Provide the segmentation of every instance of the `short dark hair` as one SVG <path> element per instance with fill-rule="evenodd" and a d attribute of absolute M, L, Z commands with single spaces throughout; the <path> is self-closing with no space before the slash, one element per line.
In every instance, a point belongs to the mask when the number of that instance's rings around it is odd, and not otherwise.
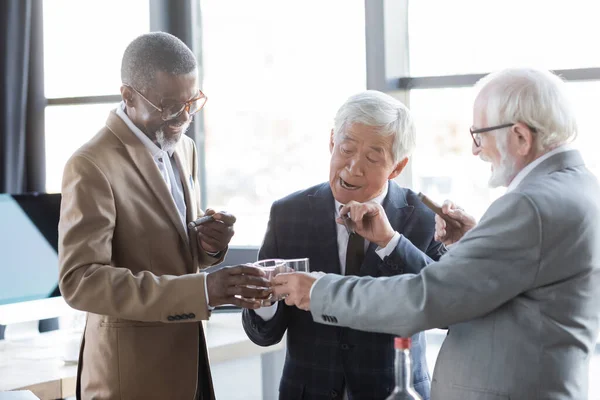
<path fill-rule="evenodd" d="M 122 83 L 130 85 L 138 90 L 145 91 L 153 85 L 156 73 L 159 71 L 173 75 L 181 75 L 190 73 L 197 68 L 197 61 L 192 51 L 179 38 L 164 32 L 151 32 L 140 36 L 133 40 L 127 47 L 123 56 L 121 68 L 121 77 Z"/>

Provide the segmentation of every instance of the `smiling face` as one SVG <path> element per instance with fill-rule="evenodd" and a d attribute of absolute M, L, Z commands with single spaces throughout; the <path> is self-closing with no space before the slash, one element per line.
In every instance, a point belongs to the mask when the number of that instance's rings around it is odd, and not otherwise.
<path fill-rule="evenodd" d="M 398 176 L 408 161 L 408 157 L 395 164 L 392 153 L 393 136 L 380 136 L 377 128 L 358 123 L 352 124 L 336 141 L 332 130 L 330 141 L 330 150 L 331 154 L 329 183 L 335 199 L 344 205 L 352 200 L 363 203 L 373 199 L 383 192 L 387 184 L 388 179 L 392 179 Z"/>
<path fill-rule="evenodd" d="M 126 103 L 128 116 L 134 123 L 139 128 L 154 142 L 165 151 L 172 150 L 189 127 L 193 119 L 185 110 L 178 117 L 165 121 L 163 120 L 160 112 L 147 101 L 160 108 L 184 103 L 198 95 L 197 74 L 195 70 L 188 74 L 173 75 L 162 72 L 156 73 L 154 86 L 143 94 L 148 101 L 145 100 L 139 95 L 126 86 L 122 87 L 123 97 Z"/>

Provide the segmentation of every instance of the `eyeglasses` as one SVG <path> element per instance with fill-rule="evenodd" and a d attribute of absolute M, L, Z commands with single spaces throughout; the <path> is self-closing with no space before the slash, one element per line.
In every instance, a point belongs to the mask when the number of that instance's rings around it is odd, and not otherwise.
<path fill-rule="evenodd" d="M 198 96 L 183 103 L 175 103 L 175 104 L 162 107 L 158 107 L 149 100 L 137 90 L 129 85 L 125 84 L 123 85 L 130 88 L 139 95 L 149 104 L 159 112 L 161 113 L 161 117 L 163 121 L 167 121 L 179 117 L 185 110 L 190 116 L 193 115 L 203 108 L 207 100 L 207 98 L 201 90 L 198 91 Z"/>
<path fill-rule="evenodd" d="M 514 123 L 507 123 L 490 127 L 489 127 L 477 129 L 470 128 L 470 133 L 472 137 L 474 143 L 476 147 L 480 147 L 481 145 L 481 134 L 484 133 L 499 129 L 504 128 L 510 127 L 514 125 Z"/>

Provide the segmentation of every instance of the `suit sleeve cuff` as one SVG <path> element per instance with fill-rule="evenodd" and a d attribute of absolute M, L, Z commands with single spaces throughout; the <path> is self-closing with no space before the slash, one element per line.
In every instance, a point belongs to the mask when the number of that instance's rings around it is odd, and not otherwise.
<path fill-rule="evenodd" d="M 397 232 L 394 232 L 394 236 L 392 238 L 384 248 L 378 246 L 376 250 L 375 251 L 378 256 L 383 260 L 392 253 L 398 244 L 400 240 L 401 235 Z"/>

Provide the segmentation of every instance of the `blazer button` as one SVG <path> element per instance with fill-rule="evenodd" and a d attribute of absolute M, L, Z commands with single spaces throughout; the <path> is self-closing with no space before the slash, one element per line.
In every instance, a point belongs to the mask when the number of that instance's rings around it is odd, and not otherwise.
<path fill-rule="evenodd" d="M 193 319 L 196 317 L 194 313 L 190 313 L 186 316 L 188 316 L 188 318 Z"/>
<path fill-rule="evenodd" d="M 331 390 L 330 392 L 331 398 L 337 398 L 338 396 L 338 392 L 334 390 Z"/>
<path fill-rule="evenodd" d="M 350 348 L 349 345 L 344 343 L 344 344 L 341 345 L 341 349 L 344 350 L 348 350 Z"/>
<path fill-rule="evenodd" d="M 181 320 L 182 318 L 182 316 L 180 315 L 175 315 L 175 320 Z"/>
<path fill-rule="evenodd" d="M 183 314 L 181 315 L 182 319 L 189 319 L 189 316 L 187 314 Z"/>
<path fill-rule="evenodd" d="M 173 321 L 176 319 L 174 317 L 170 315 L 170 316 L 167 317 L 167 320 L 169 321 Z"/>

